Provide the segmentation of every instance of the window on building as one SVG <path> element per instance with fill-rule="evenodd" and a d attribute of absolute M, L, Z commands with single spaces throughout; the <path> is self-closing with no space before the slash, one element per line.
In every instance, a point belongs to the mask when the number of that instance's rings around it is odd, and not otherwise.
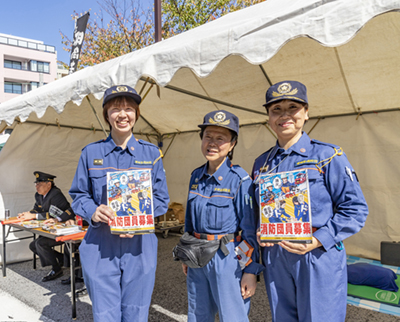
<path fill-rule="evenodd" d="M 33 90 L 39 87 L 40 85 L 40 83 L 38 82 L 31 82 L 30 85 L 29 91 L 32 90 Z"/>
<path fill-rule="evenodd" d="M 31 60 L 30 63 L 30 69 L 31 71 L 35 71 L 43 73 L 50 73 L 49 66 L 50 64 L 46 62 L 37 61 Z"/>
<path fill-rule="evenodd" d="M 5 93 L 22 94 L 22 83 L 9 82 L 5 81 L 4 84 L 4 91 Z"/>
<path fill-rule="evenodd" d="M 17 61 L 5 60 L 4 61 L 4 67 L 7 68 L 17 69 L 21 70 L 22 68 L 22 63 Z"/>

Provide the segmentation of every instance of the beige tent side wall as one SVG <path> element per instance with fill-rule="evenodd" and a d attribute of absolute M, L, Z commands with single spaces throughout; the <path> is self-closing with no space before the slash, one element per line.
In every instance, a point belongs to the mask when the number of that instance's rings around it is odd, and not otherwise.
<path fill-rule="evenodd" d="M 363 115 L 356 121 L 355 116 L 322 119 L 311 133 L 311 137 L 319 140 L 336 144 L 343 148 L 357 173 L 370 209 L 368 220 L 361 232 L 345 241 L 348 254 L 376 259 L 380 258 L 379 247 L 382 240 L 400 240 L 400 207 L 397 201 L 400 191 L 398 181 L 400 177 L 400 140 L 398 126 L 400 119 L 400 112 L 383 113 Z M 90 131 L 22 123 L 17 125 L 8 142 L 0 154 L 0 190 L 4 200 L 5 208 L 10 209 L 13 215 L 32 208 L 34 201 L 33 171 L 40 170 L 57 175 L 56 183 L 69 199 L 68 193 L 76 168 L 82 147 L 91 142 L 105 138 L 103 133 Z M 171 200 L 185 204 L 190 176 L 192 170 L 206 162 L 200 151 L 200 141 L 198 133 L 177 134 L 163 159 Z M 243 127 L 240 130 L 239 142 L 234 154 L 234 163 L 242 166 L 246 171 L 250 172 L 255 158 L 276 143 L 275 139 L 264 125 Z M 28 241 L 10 244 L 7 251 L 9 261 L 32 258 L 28 248 Z M 163 150 L 166 151 L 172 139 L 172 137 L 165 139 Z M 314 119 L 305 126 L 308 132 L 315 123 Z"/>
<path fill-rule="evenodd" d="M 355 116 L 329 118 L 321 120 L 311 132 L 310 137 L 319 140 L 336 144 L 342 147 L 356 172 L 368 204 L 370 212 L 365 227 L 357 234 L 345 241 L 347 252 L 352 255 L 376 259 L 380 260 L 380 241 L 400 240 L 400 204 L 397 200 L 400 195 L 400 162 L 400 136 L 399 132 L 400 112 L 383 113 L 371 114 L 360 116 L 357 121 Z M 164 159 L 171 201 L 182 202 L 185 206 L 190 176 L 192 170 L 206 162 L 200 151 L 200 141 L 198 133 L 177 135 L 170 147 Z M 250 172 L 255 158 L 275 144 L 275 139 L 264 125 L 241 127 L 238 145 L 235 149 L 233 163 L 241 165 L 246 171 Z M 306 126 L 306 131 L 310 130 L 316 121 L 312 119 Z M 171 141 L 167 139 L 164 143 L 165 148 Z"/>
<path fill-rule="evenodd" d="M 357 256 L 380 259 L 380 241 L 400 241 L 400 205 L 399 201 L 400 191 L 400 133 L 399 129 L 400 119 L 400 112 L 388 112 L 360 116 L 357 121 L 355 116 L 334 118 L 322 120 L 312 133 L 311 137 L 340 145 L 344 150 L 357 174 L 369 207 L 369 214 L 365 227 L 357 234 L 345 241 L 348 253 Z"/>

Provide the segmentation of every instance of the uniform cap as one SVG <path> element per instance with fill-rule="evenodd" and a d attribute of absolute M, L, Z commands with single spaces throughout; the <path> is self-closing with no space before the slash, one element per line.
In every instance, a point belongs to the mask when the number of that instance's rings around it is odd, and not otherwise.
<path fill-rule="evenodd" d="M 266 103 L 263 105 L 266 106 L 271 103 L 285 99 L 299 102 L 308 104 L 307 90 L 305 85 L 299 82 L 295 81 L 283 81 L 277 83 L 273 85 L 267 90 L 266 95 Z"/>
<path fill-rule="evenodd" d="M 36 171 L 32 174 L 34 174 L 36 178 L 36 181 L 33 183 L 42 182 L 53 182 L 56 177 L 56 176 L 42 172 L 38 171 Z"/>
<path fill-rule="evenodd" d="M 238 136 L 239 134 L 239 120 L 237 116 L 227 111 L 223 110 L 217 110 L 206 114 L 203 120 L 203 124 L 197 126 L 203 129 L 208 126 L 217 126 L 229 129 L 236 133 Z"/>
<path fill-rule="evenodd" d="M 106 90 L 104 94 L 103 104 L 103 108 L 106 103 L 112 99 L 116 97 L 123 96 L 127 96 L 132 98 L 138 105 L 140 104 L 142 99 L 140 95 L 138 94 L 137 94 L 136 90 L 129 86 L 125 85 L 116 85 L 118 86 L 113 86 Z"/>

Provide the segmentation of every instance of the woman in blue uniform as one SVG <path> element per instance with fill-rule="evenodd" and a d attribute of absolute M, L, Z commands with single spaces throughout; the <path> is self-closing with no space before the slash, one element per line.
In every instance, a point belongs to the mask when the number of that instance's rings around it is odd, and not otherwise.
<path fill-rule="evenodd" d="M 266 93 L 266 109 L 269 116 L 269 124 L 278 137 L 276 145 L 256 159 L 253 168 L 253 177 L 258 208 L 258 174 L 263 173 L 273 173 L 304 169 L 308 169 L 308 174 L 311 204 L 310 203 L 313 231 L 312 243 L 304 244 L 282 241 L 277 244 L 261 243 L 263 260 L 266 270 L 264 275 L 273 321 L 344 321 L 346 313 L 347 281 L 346 255 L 342 241 L 359 231 L 364 225 L 368 212 L 368 208 L 354 171 L 340 147 L 310 139 L 303 129 L 304 123 L 309 119 L 306 87 L 297 81 L 284 81 L 271 86 Z"/>
<path fill-rule="evenodd" d="M 159 216 L 167 212 L 169 200 L 161 153 L 157 147 L 147 142 L 135 139 L 132 133 L 132 129 L 140 114 L 139 106 L 141 98 L 134 89 L 128 86 L 114 86 L 105 91 L 103 103 L 103 114 L 105 121 L 109 124 L 111 132 L 108 138 L 88 145 L 83 149 L 75 176 L 69 193 L 73 199 L 72 208 L 87 221 L 90 225 L 85 237 L 80 247 L 80 252 L 84 278 L 92 304 L 94 321 L 147 321 L 150 302 L 154 285 L 157 256 L 157 239 L 154 234 L 138 235 L 112 235 L 108 223 L 109 219 L 114 217 L 113 212 L 107 205 L 107 171 L 123 171 L 135 169 L 151 169 L 154 209 L 154 216 Z"/>
<path fill-rule="evenodd" d="M 200 136 L 202 140 L 201 150 L 208 162 L 193 171 L 190 181 L 185 223 L 185 231 L 198 238 L 210 240 L 219 239 L 229 234 L 232 239 L 226 246 L 229 252 L 226 257 L 220 248 L 209 263 L 201 268 L 189 268 L 183 263 L 183 270 L 187 277 L 188 301 L 188 321 L 214 321 L 217 311 L 221 321 L 248 321 L 248 315 L 250 307 L 250 297 L 254 294 L 256 286 L 256 276 L 264 267 L 258 263 L 258 251 L 250 252 L 257 244 L 255 232 L 256 221 L 249 194 L 252 182 L 248 174 L 241 167 L 232 165 L 231 161 L 239 130 L 239 120 L 234 114 L 221 110 L 209 113 L 205 116 L 203 124 L 199 125 L 201 129 Z M 235 248 L 240 242 L 235 238 L 240 229 L 247 246 L 249 261 L 242 257 L 243 271 L 235 252 Z"/>

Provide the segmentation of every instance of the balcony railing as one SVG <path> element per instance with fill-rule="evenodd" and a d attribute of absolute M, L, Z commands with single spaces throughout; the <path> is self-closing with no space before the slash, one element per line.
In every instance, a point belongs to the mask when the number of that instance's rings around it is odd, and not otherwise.
<path fill-rule="evenodd" d="M 18 39 L 1 36 L 0 37 L 0 44 L 4 44 L 9 45 L 21 47 L 30 49 L 42 51 L 51 53 L 55 53 L 57 49 L 53 46 L 41 44 Z"/>

